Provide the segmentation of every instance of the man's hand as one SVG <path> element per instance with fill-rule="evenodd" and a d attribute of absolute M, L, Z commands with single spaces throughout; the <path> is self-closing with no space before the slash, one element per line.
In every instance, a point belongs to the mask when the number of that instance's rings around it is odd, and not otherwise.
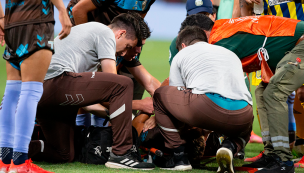
<path fill-rule="evenodd" d="M 151 116 L 145 123 L 143 128 L 143 132 L 145 132 L 150 129 L 154 128 L 156 125 L 156 123 L 155 116 Z"/>
<path fill-rule="evenodd" d="M 60 33 L 59 34 L 59 38 L 60 40 L 63 39 L 68 36 L 71 30 L 72 24 L 67 14 L 66 10 L 62 10 L 60 11 L 59 12 L 59 19 L 62 26 L 62 29 Z"/>
<path fill-rule="evenodd" d="M 51 1 L 58 10 L 59 12 L 59 19 L 62 26 L 62 30 L 61 31 L 59 34 L 59 39 L 62 39 L 69 35 L 72 25 L 67 12 L 64 4 L 62 0 L 51 0 Z"/>
<path fill-rule="evenodd" d="M 145 98 L 141 100 L 133 100 L 133 104 L 135 107 L 134 103 L 135 104 L 139 105 L 139 108 L 137 105 L 135 110 L 139 110 L 147 114 L 151 114 L 150 115 L 154 114 L 153 101 L 151 97 L 146 97 L 148 98 Z"/>

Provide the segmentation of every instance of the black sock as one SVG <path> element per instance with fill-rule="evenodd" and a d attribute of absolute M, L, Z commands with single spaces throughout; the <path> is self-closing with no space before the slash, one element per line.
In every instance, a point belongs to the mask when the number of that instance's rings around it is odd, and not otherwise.
<path fill-rule="evenodd" d="M 19 165 L 25 163 L 26 160 L 28 160 L 28 153 L 17 152 L 13 152 L 13 161 L 15 165 Z"/>
<path fill-rule="evenodd" d="M 0 150 L 1 150 L 0 153 L 0 157 L 3 163 L 6 164 L 10 164 L 11 162 L 12 157 L 13 153 L 13 148 L 3 147 L 1 147 Z"/>

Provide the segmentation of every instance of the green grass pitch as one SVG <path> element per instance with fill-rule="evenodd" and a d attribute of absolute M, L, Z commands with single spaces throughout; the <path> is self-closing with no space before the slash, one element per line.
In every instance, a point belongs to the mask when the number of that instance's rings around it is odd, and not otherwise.
<path fill-rule="evenodd" d="M 149 72 L 161 82 L 168 77 L 169 73 L 169 65 L 168 61 L 169 55 L 169 48 L 170 42 L 151 41 L 147 41 L 146 45 L 143 47 L 143 51 L 141 55 L 141 62 Z M 121 170 L 108 169 L 103 165 L 93 165 L 83 164 L 78 162 L 62 164 L 53 164 L 42 162 L 37 162 L 38 165 L 47 170 L 52 171 L 58 173 L 79 173 L 83 172 L 88 173 L 96 173 L 129 172 L 167 172 L 169 171 L 164 171 L 157 168 L 152 171 Z M 6 80 L 6 75 L 5 62 L 2 58 L 0 61 L 0 97 L 2 98 L 4 92 Z M 248 144 L 245 151 L 247 157 L 251 157 L 256 156 L 259 152 L 263 150 L 263 144 Z M 188 172 L 216 172 L 217 168 L 216 160 L 206 165 L 203 169 L 195 169 Z M 254 121 L 253 129 L 256 134 L 261 135 L 259 125 L 256 117 Z M 234 163 L 235 166 L 241 166 L 244 162 L 236 159 Z M 296 172 L 304 172 L 304 169 L 298 169 L 297 167 Z M 5 48 L 0 48 L 1 56 L 3 53 Z M 146 92 L 143 97 L 147 97 L 150 95 Z M 255 87 L 251 85 L 253 92 L 254 92 Z M 253 111 L 256 107 L 254 104 Z M 254 100 L 255 100 L 254 94 L 253 96 Z"/>

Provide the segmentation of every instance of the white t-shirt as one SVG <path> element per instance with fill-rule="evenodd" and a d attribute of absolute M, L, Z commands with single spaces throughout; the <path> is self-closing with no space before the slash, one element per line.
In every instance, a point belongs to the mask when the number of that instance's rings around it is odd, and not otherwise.
<path fill-rule="evenodd" d="M 116 60 L 115 53 L 116 55 L 116 43 L 114 34 L 112 30 L 107 26 L 103 24 L 96 22 L 91 22 L 83 24 L 72 27 L 69 35 L 65 38 L 61 40 L 57 37 L 55 38 L 54 43 L 54 47 L 55 53 L 52 57 L 51 63 L 49 67 L 46 75 L 45 80 L 53 78 L 63 73 L 64 71 L 77 73 L 86 72 L 92 72 L 97 71 L 101 59 L 111 59 Z"/>
<path fill-rule="evenodd" d="M 235 53 L 225 48 L 218 46 L 209 44 L 205 42 L 198 42 L 181 50 L 175 57 L 172 62 L 170 70 L 169 83 L 170 86 L 183 86 L 192 89 L 192 93 L 196 94 L 215 93 L 227 98 L 237 100 L 243 100 L 247 102 L 252 106 L 252 98 L 248 90 L 244 79 L 242 65 L 240 60 Z"/>

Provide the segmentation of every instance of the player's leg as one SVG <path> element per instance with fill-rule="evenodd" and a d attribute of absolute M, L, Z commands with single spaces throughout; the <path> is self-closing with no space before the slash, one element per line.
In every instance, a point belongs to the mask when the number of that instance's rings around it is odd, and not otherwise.
<path fill-rule="evenodd" d="M 14 149 L 13 160 L 15 157 L 16 164 L 23 164 L 27 159 L 28 145 L 33 131 L 36 108 L 38 102 L 42 94 L 42 84 L 44 76 L 33 80 L 28 77 L 29 73 L 25 73 L 26 68 L 38 72 L 38 75 L 45 75 L 52 54 L 49 50 L 52 48 L 48 45 L 48 41 L 54 39 L 52 27 L 53 27 L 53 23 L 47 23 L 43 24 L 36 24 L 22 25 L 5 30 L 7 43 L 9 49 L 6 50 L 4 57 L 7 61 L 12 62 L 14 67 L 21 69 L 21 88 L 18 105 L 15 111 L 14 134 Z M 38 59 L 36 63 L 29 67 L 31 63 L 31 59 Z M 41 50 L 50 52 L 46 55 L 46 54 L 37 53 Z M 43 68 L 45 72 L 38 71 Z M 37 58 L 38 54 L 43 57 Z M 38 46 L 38 41 L 41 43 Z M 29 165 L 25 163 L 26 167 Z M 39 34 L 42 37 L 38 37 Z M 42 50 L 41 46 L 44 46 Z M 38 77 L 34 75 L 33 77 Z"/>
<path fill-rule="evenodd" d="M 191 170 L 192 168 L 188 159 L 184 153 L 185 149 L 185 145 L 186 141 L 182 139 L 179 133 L 180 128 L 182 127 L 184 123 L 175 118 L 172 114 L 177 115 L 167 110 L 168 105 L 165 105 L 165 102 L 170 99 L 170 104 L 173 100 L 173 104 L 174 103 L 178 102 L 180 107 L 173 107 L 181 111 L 180 114 L 186 113 L 185 105 L 187 105 L 186 100 L 181 97 L 176 96 L 175 99 L 176 100 L 167 98 L 171 96 L 174 97 L 174 94 L 170 93 L 170 89 L 177 90 L 176 87 L 166 86 L 161 87 L 155 91 L 153 99 L 154 100 L 153 105 L 155 110 L 156 122 L 160 129 L 161 133 L 165 139 L 165 147 L 169 148 L 173 154 L 174 158 L 174 163 L 162 169 L 177 170 Z M 167 92 L 167 95 L 163 94 Z M 182 92 L 184 91 L 179 91 Z"/>
<path fill-rule="evenodd" d="M 267 112 L 268 121 L 269 125 L 269 131 L 274 149 L 275 157 L 281 161 L 280 165 L 275 166 L 271 169 L 264 169 L 260 171 L 265 172 L 272 172 L 281 169 L 283 166 L 286 171 L 294 171 L 293 161 L 291 163 L 292 156 L 289 145 L 288 134 L 288 109 L 286 101 L 289 95 L 294 91 L 303 85 L 304 81 L 304 67 L 302 61 L 299 65 L 289 64 L 289 62 L 295 63 L 298 57 L 303 61 L 304 59 L 304 42 L 302 41 L 288 54 L 279 62 L 275 75 L 271 79 L 263 94 L 264 102 Z"/>
<path fill-rule="evenodd" d="M 269 130 L 269 126 L 267 116 L 267 111 L 265 106 L 264 103 L 263 93 L 265 89 L 267 86 L 267 84 L 263 82 L 260 82 L 255 91 L 256 101 L 258 113 L 259 117 L 262 136 L 263 141 L 264 145 L 264 149 L 263 153 L 259 154 L 260 155 L 256 156 L 260 158 L 256 160 L 252 163 L 243 165 L 243 167 L 260 168 L 261 168 L 267 165 L 269 160 L 267 156 L 265 156 L 269 153 L 273 153 L 273 147 L 270 139 Z"/>
<path fill-rule="evenodd" d="M 15 121 L 15 113 L 19 98 L 19 97 L 21 90 L 21 80 L 20 71 L 16 69 L 8 62 L 6 62 L 6 66 L 7 76 L 6 86 L 3 98 L 1 103 L 0 110 L 0 166 L 0 171 L 4 172 L 8 171 L 9 164 L 11 163 L 12 155 L 13 155 L 14 137 L 15 125 L 14 127 Z"/>
<path fill-rule="evenodd" d="M 262 137 L 264 145 L 265 150 L 265 154 L 271 153 L 273 152 L 273 148 L 271 142 L 269 132 L 269 126 L 267 116 L 267 111 L 265 106 L 264 103 L 263 93 L 265 89 L 267 86 L 267 84 L 263 82 L 261 82 L 258 86 L 255 91 L 256 101 L 258 111 L 260 122 Z"/>
<path fill-rule="evenodd" d="M 13 160 L 15 165 L 19 165 L 24 163 L 28 158 L 28 148 L 33 130 L 37 107 L 38 102 L 42 96 L 43 90 L 43 81 L 52 57 L 52 52 L 49 50 L 39 50 L 23 61 L 21 65 L 21 72 L 22 80 L 21 91 L 18 106 L 16 111 L 15 126 L 15 130 L 14 151 Z"/>

